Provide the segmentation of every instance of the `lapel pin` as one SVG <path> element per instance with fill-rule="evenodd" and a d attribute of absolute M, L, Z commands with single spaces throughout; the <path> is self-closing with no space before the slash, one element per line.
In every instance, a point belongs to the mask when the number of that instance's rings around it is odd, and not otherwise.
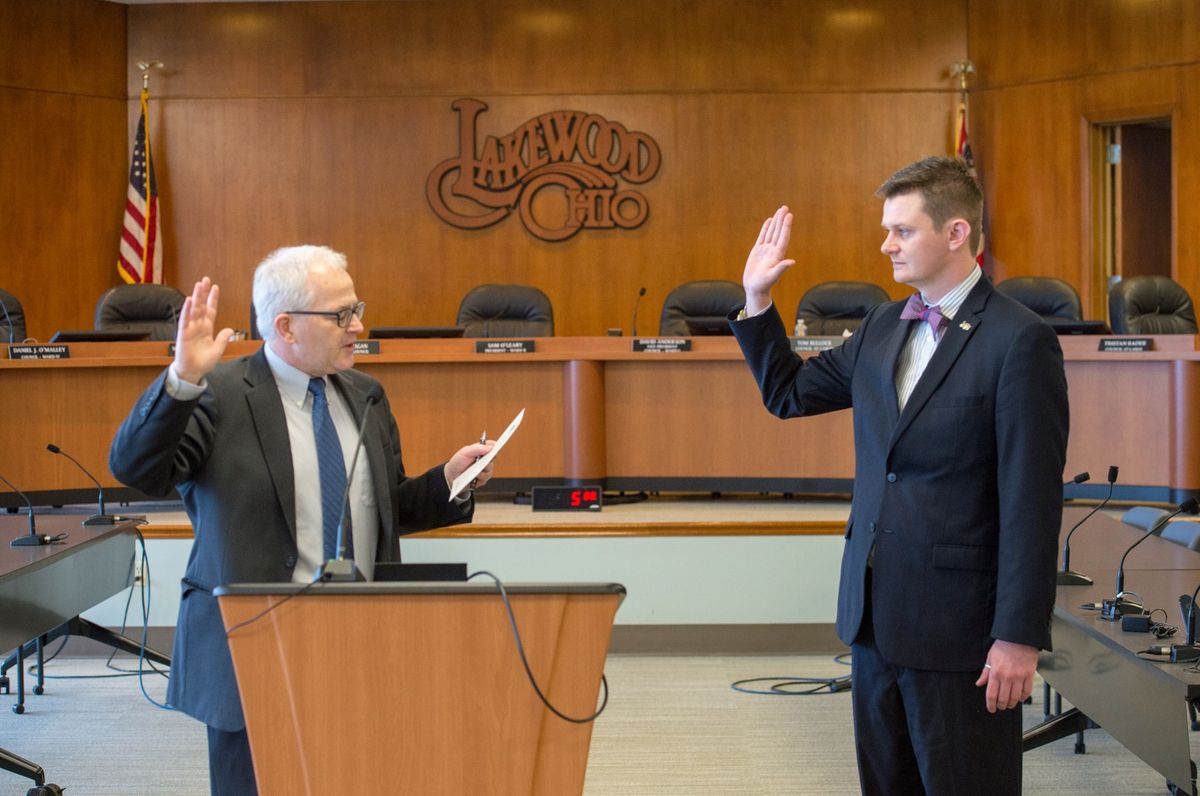
<path fill-rule="evenodd" d="M 959 325 L 962 330 L 967 331 L 971 330 L 972 326 L 970 322 L 964 321 Z"/>

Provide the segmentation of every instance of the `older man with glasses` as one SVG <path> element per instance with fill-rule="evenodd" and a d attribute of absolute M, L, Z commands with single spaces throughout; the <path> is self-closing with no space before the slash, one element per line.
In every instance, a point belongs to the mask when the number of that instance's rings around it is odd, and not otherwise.
<path fill-rule="evenodd" d="M 239 582 L 311 582 L 338 552 L 335 543 L 339 521 L 343 521 L 346 547 L 358 571 L 370 579 L 376 561 L 398 561 L 400 534 L 469 521 L 474 510 L 471 496 L 450 501 L 449 484 L 492 447 L 492 442 L 464 445 L 446 461 L 413 478 L 405 475 L 397 427 L 383 389 L 376 380 L 353 369 L 355 339 L 361 332 L 365 303 L 358 299 L 344 256 L 325 247 L 299 246 L 275 250 L 255 269 L 253 299 L 264 346 L 253 355 L 221 363 L 232 329 L 216 330 L 219 288 L 206 277 L 196 284 L 181 311 L 173 364 L 144 392 L 118 430 L 110 452 L 110 468 L 121 481 L 150 495 L 165 496 L 177 488 L 196 534 L 183 582 L 167 702 L 208 726 L 211 793 L 244 795 L 258 792 L 224 627 L 212 591 L 218 585 Z M 353 473 L 347 471 L 364 420 L 364 448 Z M 480 486 L 491 477 L 490 466 L 476 481 Z"/>

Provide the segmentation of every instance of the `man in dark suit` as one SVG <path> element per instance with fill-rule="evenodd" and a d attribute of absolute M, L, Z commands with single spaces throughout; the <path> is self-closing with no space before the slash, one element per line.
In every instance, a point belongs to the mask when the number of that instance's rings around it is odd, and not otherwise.
<path fill-rule="evenodd" d="M 173 363 L 139 399 L 117 433 L 110 452 L 110 468 L 121 481 L 154 496 L 178 489 L 196 534 L 183 582 L 167 702 L 208 725 L 212 793 L 242 796 L 256 792 L 252 762 L 224 628 L 212 590 L 219 585 L 238 582 L 312 582 L 323 563 L 336 555 L 336 527 L 344 512 L 355 565 L 369 579 L 376 561 L 399 561 L 399 534 L 471 520 L 473 500 L 450 500 L 449 483 L 491 448 L 491 443 L 464 446 L 445 463 L 414 477 L 405 476 L 396 422 L 379 382 L 352 369 L 354 340 L 362 331 L 363 303 L 359 301 L 343 255 L 324 247 L 304 246 L 276 250 L 255 271 L 253 298 L 264 346 L 251 356 L 220 363 L 233 330 L 215 330 L 219 288 L 206 277 L 197 284 L 181 310 Z M 367 410 L 363 453 L 349 474 L 360 425 Z M 490 464 L 475 485 L 490 479 Z"/>
<path fill-rule="evenodd" d="M 731 324 L 770 411 L 781 418 L 798 417 L 853 407 L 856 460 L 854 492 L 841 569 L 837 616 L 838 635 L 852 647 L 852 695 L 861 788 L 867 794 L 1019 794 L 1021 786 L 1020 704 L 1030 694 L 1040 648 L 1049 648 L 1068 418 L 1067 389 L 1060 347 L 1052 330 L 1026 309 L 995 291 L 974 261 L 981 229 L 982 193 L 961 162 L 931 157 L 899 170 L 882 187 L 884 244 L 896 280 L 920 291 L 908 301 L 889 302 L 872 309 L 857 332 L 841 345 L 804 361 L 793 353 L 769 292 L 794 261 L 785 258 L 794 216 L 783 206 L 765 223 L 744 267 L 745 307 Z"/>

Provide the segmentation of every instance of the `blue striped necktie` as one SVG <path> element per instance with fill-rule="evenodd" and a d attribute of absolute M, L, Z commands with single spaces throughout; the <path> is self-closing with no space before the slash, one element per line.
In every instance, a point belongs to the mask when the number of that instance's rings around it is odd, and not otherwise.
<path fill-rule="evenodd" d="M 323 559 L 327 561 L 337 557 L 337 532 L 338 520 L 342 513 L 342 500 L 346 493 L 347 477 L 342 449 L 329 409 L 326 394 L 326 384 L 324 378 L 311 378 L 307 389 L 313 396 L 312 417 L 319 471 L 322 513 Z M 348 558 L 353 558 L 353 542 L 350 512 L 347 505 L 344 535 Z"/>

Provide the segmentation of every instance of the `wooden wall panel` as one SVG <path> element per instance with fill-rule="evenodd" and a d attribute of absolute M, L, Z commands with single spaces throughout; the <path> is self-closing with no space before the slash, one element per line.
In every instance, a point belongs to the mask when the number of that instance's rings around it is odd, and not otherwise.
<path fill-rule="evenodd" d="M 1088 317 L 1105 317 L 1106 295 L 1093 293 L 1089 194 L 1088 133 L 1091 124 L 1171 116 L 1175 166 L 1174 207 L 1176 250 L 1176 278 L 1195 296 L 1200 296 L 1200 251 L 1188 231 L 1200 227 L 1195 179 L 1200 158 L 1200 108 L 1195 84 L 1198 68 L 1194 65 L 1131 70 L 971 92 L 974 151 L 987 202 L 989 255 L 996 279 L 1027 275 L 1059 276 L 1079 289 Z"/>
<path fill-rule="evenodd" d="M 974 129 L 974 152 L 985 197 L 987 258 L 997 281 L 1016 276 L 1050 276 L 1062 278 L 1082 290 L 1081 227 L 1082 223 L 1080 142 L 1079 91 L 1075 83 L 1063 82 L 975 92 L 971 96 L 971 110 Z"/>
<path fill-rule="evenodd" d="M 215 97 L 254 96 L 351 96 L 403 94 L 534 94 L 750 91 L 945 89 L 948 64 L 965 56 L 965 8 L 961 0 L 862 0 L 849 9 L 842 0 L 760 0 L 663 0 L 656 2 L 589 0 L 463 0 L 407 0 L 403 2 L 358 2 L 136 5 L 129 8 L 129 59 L 162 59 L 168 67 L 155 79 L 163 96 Z M 131 72 L 127 91 L 133 96 L 141 86 Z"/>
<path fill-rule="evenodd" d="M 1200 64 L 1177 68 L 1177 103 L 1173 116 L 1173 148 L 1172 157 L 1175 175 L 1174 191 L 1175 225 L 1174 229 L 1176 278 L 1188 287 L 1195 301 L 1200 299 L 1200 234 L 1196 234 L 1200 227 Z"/>
<path fill-rule="evenodd" d="M 34 3 L 0 0 L 0 157 L 0 214 L 5 224 L 5 255 L 0 264 L 0 285 L 21 299 L 27 318 L 27 334 L 45 341 L 57 328 L 91 327 L 95 299 L 116 280 L 115 262 L 124 198 L 128 153 L 125 92 L 125 7 L 93 0 Z"/>
<path fill-rule="evenodd" d="M 1097 2 L 1093 0 L 967 0 L 968 51 L 977 68 L 979 87 L 993 87 L 1078 77 L 1200 60 L 1200 5 L 1193 0 L 1162 0 L 1123 2 Z"/>
<path fill-rule="evenodd" d="M 0 0 L 0 86 L 33 90 L 124 99 L 126 51 L 126 6 L 100 0 L 53 0 L 49 2 L 30 2 L 26 0 Z"/>
<path fill-rule="evenodd" d="M 558 334 L 603 334 L 608 327 L 627 327 L 638 287 L 649 289 L 640 310 L 642 332 L 653 331 L 666 292 L 681 282 L 701 278 L 739 279 L 744 258 L 763 220 L 779 203 L 790 202 L 798 216 L 796 253 L 800 263 L 778 294 L 785 314 L 793 312 L 803 289 L 830 278 L 856 278 L 890 285 L 890 273 L 880 252 L 879 205 L 872 192 L 897 164 L 943 150 L 951 103 L 947 94 L 817 94 L 792 97 L 784 104 L 771 95 L 721 95 L 483 98 L 495 107 L 479 117 L 479 132 L 502 134 L 541 111 L 583 107 L 652 134 L 665 150 L 660 174 L 641 188 L 651 206 L 648 222 L 633 232 L 583 230 L 568 242 L 548 243 L 533 238 L 515 214 L 487 230 L 467 231 L 452 228 L 433 215 L 424 195 L 424 179 L 436 163 L 457 153 L 456 119 L 446 98 L 167 100 L 158 103 L 152 128 L 158 147 L 168 281 L 185 286 L 206 273 L 223 284 L 223 322 L 243 329 L 248 323 L 250 270 L 273 247 L 304 241 L 325 242 L 349 255 L 360 295 L 370 302 L 368 324 L 451 323 L 461 295 L 483 282 L 524 282 L 545 289 L 555 307 Z M 849 128 L 827 122 L 840 117 L 859 121 Z"/>
<path fill-rule="evenodd" d="M 800 214 L 799 265 L 778 295 L 785 314 L 792 313 L 804 288 L 829 278 L 860 278 L 891 285 L 880 243 L 875 187 L 898 166 L 922 155 L 947 152 L 952 98 L 944 71 L 964 54 L 964 7 L 956 0 L 924 4 L 916 12 L 899 0 L 872 0 L 851 13 L 836 2 L 744 4 L 726 1 L 652 3 L 461 2 L 131 6 L 129 58 L 161 58 L 168 68 L 156 76 L 152 127 L 162 192 L 167 279 L 184 287 L 205 273 L 223 283 L 223 322 L 243 329 L 247 325 L 251 268 L 273 247 L 303 241 L 322 241 L 348 253 L 361 295 L 370 302 L 367 324 L 452 323 L 461 295 L 480 282 L 524 282 L 545 289 L 555 306 L 557 334 L 601 334 L 610 326 L 628 329 L 636 291 L 648 288 L 640 309 L 640 332 L 655 331 L 662 302 L 672 286 L 695 278 L 739 279 L 745 255 L 764 217 L 786 201 Z M 663 150 L 661 172 L 639 189 L 650 203 L 649 220 L 635 231 L 583 231 L 564 243 L 534 239 L 514 214 L 491 228 L 465 232 L 436 218 L 423 195 L 426 177 L 436 164 L 457 154 L 458 118 L 449 105 L 459 96 L 477 97 L 491 106 L 477 121 L 478 136 L 503 135 L 537 114 L 568 108 L 594 112 L 652 136 Z"/>

